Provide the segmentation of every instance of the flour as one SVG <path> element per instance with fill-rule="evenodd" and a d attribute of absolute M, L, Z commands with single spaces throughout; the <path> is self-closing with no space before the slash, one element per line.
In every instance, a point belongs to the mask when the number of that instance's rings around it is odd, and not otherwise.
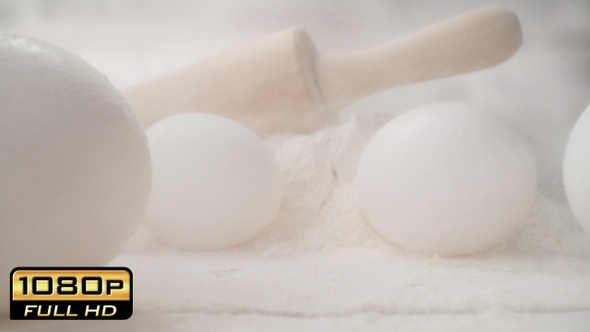
<path fill-rule="evenodd" d="M 520 252 L 539 256 L 548 255 L 561 255 L 584 256 L 590 254 L 590 241 L 588 241 L 588 235 L 582 231 L 567 205 L 549 199 L 539 192 L 537 195 L 535 205 L 521 229 L 513 234 L 512 239 L 505 242 L 504 246 Z"/>
<path fill-rule="evenodd" d="M 300 253 L 328 253 L 347 248 L 381 250 L 385 248 L 398 248 L 382 238 L 365 220 L 359 206 L 354 180 L 358 160 L 367 142 L 382 125 L 393 118 L 393 114 L 381 113 L 359 113 L 343 123 L 310 134 L 296 135 L 275 135 L 266 140 L 267 146 L 271 149 L 283 172 L 286 185 L 282 205 L 273 223 L 261 234 L 251 242 L 234 250 L 256 251 L 271 256 L 285 256 Z M 576 254 L 584 255 L 590 253 L 590 243 L 581 231 L 565 205 L 551 200 L 539 191 L 533 209 L 522 226 L 500 245 L 489 251 L 493 254 L 507 252 L 519 252 L 523 254 L 543 255 L 548 252 Z"/>
<path fill-rule="evenodd" d="M 268 138 L 266 142 L 269 146 L 283 171 L 286 183 L 285 194 L 282 206 L 273 224 L 253 242 L 253 247 L 272 255 L 286 255 L 298 252 L 329 252 L 335 249 L 353 247 L 375 247 L 381 245 L 379 237 L 363 219 L 359 206 L 353 179 L 357 160 L 367 138 L 362 129 L 364 124 L 357 117 L 342 125 L 331 127 L 308 135 L 278 135 Z"/>

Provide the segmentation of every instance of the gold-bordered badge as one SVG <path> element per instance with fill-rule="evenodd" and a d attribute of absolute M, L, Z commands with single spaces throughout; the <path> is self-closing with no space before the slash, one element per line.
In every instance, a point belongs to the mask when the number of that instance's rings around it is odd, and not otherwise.
<path fill-rule="evenodd" d="M 11 279 L 10 318 L 14 320 L 25 319 L 128 319 L 133 313 L 132 296 L 132 272 L 126 267 L 17 267 L 11 271 Z"/>

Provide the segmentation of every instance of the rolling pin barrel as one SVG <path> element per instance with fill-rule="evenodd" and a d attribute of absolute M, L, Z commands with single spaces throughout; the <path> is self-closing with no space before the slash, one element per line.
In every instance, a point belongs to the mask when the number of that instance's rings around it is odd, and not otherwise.
<path fill-rule="evenodd" d="M 267 136 L 276 132 L 304 132 L 322 127 L 328 119 L 323 119 L 318 111 L 323 106 L 317 95 L 317 88 L 313 86 L 315 78 L 311 77 L 309 64 L 315 59 L 316 49 L 307 35 L 302 29 L 290 29 L 266 37 L 224 54 L 183 68 L 143 83 L 124 91 L 126 98 L 135 111 L 142 126 L 146 128 L 165 117 L 180 113 L 191 112 L 209 112 L 231 118 L 253 129 L 261 136 Z"/>
<path fill-rule="evenodd" d="M 263 137 L 282 132 L 303 133 L 320 128 L 334 118 L 337 110 L 361 98 L 386 88 L 459 74 L 492 66 L 510 57 L 521 45 L 521 33 L 519 21 L 515 14 L 508 10 L 488 8 L 465 13 L 421 30 L 405 37 L 368 50 L 323 56 L 318 54 L 313 43 L 305 31 L 293 28 L 268 36 L 224 54 L 189 66 L 143 83 L 123 92 L 145 129 L 165 117 L 184 112 L 209 112 L 231 118 L 249 127 Z"/>

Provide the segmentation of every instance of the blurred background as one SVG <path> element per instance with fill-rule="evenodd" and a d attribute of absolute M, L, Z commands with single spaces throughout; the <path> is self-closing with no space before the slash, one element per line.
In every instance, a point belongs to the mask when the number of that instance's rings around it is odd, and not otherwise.
<path fill-rule="evenodd" d="M 104 73 L 120 89 L 192 62 L 209 57 L 261 36 L 293 26 L 302 27 L 309 32 L 321 53 L 349 51 L 376 45 L 404 35 L 425 26 L 472 9 L 491 6 L 503 7 L 515 11 L 521 20 L 525 43 L 515 56 L 499 66 L 479 72 L 389 90 L 360 101 L 342 110 L 342 121 L 352 114 L 384 114 L 393 116 L 411 108 L 435 101 L 457 101 L 468 102 L 497 114 L 512 124 L 524 138 L 530 142 L 536 154 L 542 191 L 554 200 L 565 201 L 561 184 L 561 163 L 570 130 L 581 113 L 590 102 L 590 1 L 529 0 L 513 1 L 458 0 L 452 1 L 400 0 L 367 0 L 361 1 L 339 0 L 296 1 L 288 0 L 221 0 L 215 1 L 167 0 L 0 0 L 0 31 L 27 35 L 54 43 L 78 55 Z"/>

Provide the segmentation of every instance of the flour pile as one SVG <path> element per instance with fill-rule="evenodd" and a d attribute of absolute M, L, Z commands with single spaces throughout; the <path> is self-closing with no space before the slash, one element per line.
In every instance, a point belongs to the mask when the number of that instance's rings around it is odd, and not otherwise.
<path fill-rule="evenodd" d="M 358 117 L 344 125 L 325 129 L 312 134 L 295 136 L 283 135 L 270 137 L 267 142 L 284 173 L 286 188 L 282 206 L 273 224 L 255 240 L 254 247 L 271 255 L 280 255 L 301 252 L 329 252 L 335 249 L 351 247 L 376 247 L 382 244 L 376 232 L 362 219 L 353 179 L 356 162 L 367 139 L 360 129 Z"/>
<path fill-rule="evenodd" d="M 234 250 L 252 250 L 271 256 L 284 256 L 299 253 L 328 253 L 347 248 L 364 248 L 378 250 L 385 248 L 397 248 L 385 240 L 365 221 L 359 206 L 354 180 L 356 165 L 365 145 L 376 131 L 395 115 L 382 113 L 359 113 L 343 124 L 305 135 L 278 135 L 268 138 L 266 142 L 282 168 L 286 182 L 285 194 L 281 208 L 273 223 L 253 241 Z M 566 205 L 547 199 L 540 191 L 537 195 L 535 206 L 524 224 L 509 238 L 489 252 L 494 253 L 507 251 L 541 255 L 551 253 L 586 255 L 590 252 L 590 243 L 573 218 Z"/>

